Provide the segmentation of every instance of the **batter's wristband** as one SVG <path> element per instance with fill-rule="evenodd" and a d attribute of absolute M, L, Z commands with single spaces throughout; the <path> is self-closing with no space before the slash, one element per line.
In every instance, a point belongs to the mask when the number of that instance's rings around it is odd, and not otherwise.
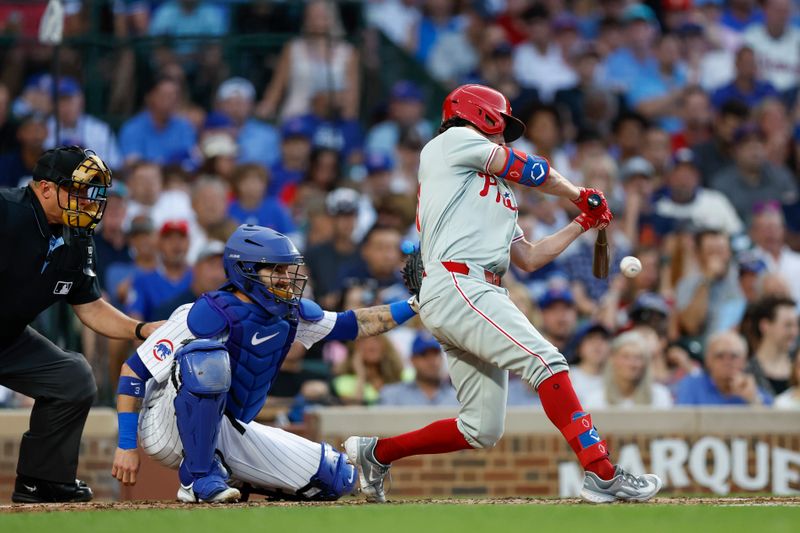
<path fill-rule="evenodd" d="M 412 318 L 416 314 L 409 303 L 405 300 L 400 302 L 396 302 L 389 305 L 390 312 L 395 322 L 400 325 Z"/>
<path fill-rule="evenodd" d="M 128 450 L 137 448 L 137 439 L 138 421 L 139 413 L 135 412 L 123 412 L 118 414 L 118 448 Z"/>
<path fill-rule="evenodd" d="M 142 334 L 142 329 L 146 324 L 146 322 L 139 322 L 136 326 L 135 331 L 135 335 L 137 339 L 141 340 L 145 340 L 148 338 L 144 336 Z"/>

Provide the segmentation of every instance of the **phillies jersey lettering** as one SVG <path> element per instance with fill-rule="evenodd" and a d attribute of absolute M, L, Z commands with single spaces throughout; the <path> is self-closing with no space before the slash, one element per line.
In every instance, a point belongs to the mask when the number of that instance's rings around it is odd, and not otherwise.
<path fill-rule="evenodd" d="M 484 179 L 484 186 L 480 193 L 480 195 L 485 197 L 489 195 L 490 188 L 495 186 L 496 196 L 495 202 L 500 203 L 502 202 L 505 207 L 513 211 L 517 211 L 517 207 L 513 202 L 513 197 L 509 191 L 501 192 L 498 182 L 496 177 L 485 173 L 478 173 L 478 176 Z"/>

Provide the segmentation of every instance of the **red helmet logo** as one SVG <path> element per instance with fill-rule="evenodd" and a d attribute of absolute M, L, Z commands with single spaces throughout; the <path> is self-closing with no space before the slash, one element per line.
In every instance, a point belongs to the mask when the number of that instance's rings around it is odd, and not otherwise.
<path fill-rule="evenodd" d="M 524 132 L 525 128 L 524 124 L 513 116 L 509 100 L 501 92 L 486 86 L 475 84 L 461 85 L 451 92 L 446 98 L 443 105 L 443 122 L 454 117 L 458 117 L 468 121 L 482 132 L 488 135 L 503 133 L 505 140 L 510 142 L 520 137 Z"/>

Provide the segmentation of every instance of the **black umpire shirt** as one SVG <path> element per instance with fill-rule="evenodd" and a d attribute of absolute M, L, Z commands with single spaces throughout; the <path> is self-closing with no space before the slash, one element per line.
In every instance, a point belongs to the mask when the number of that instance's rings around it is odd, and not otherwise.
<path fill-rule="evenodd" d="M 10 345 L 36 316 L 54 303 L 64 300 L 72 305 L 85 304 L 99 299 L 101 294 L 97 278 L 84 273 L 84 252 L 77 240 L 64 242 L 63 226 L 48 224 L 43 208 L 30 187 L 8 189 L 0 189 L 0 243 L 3 248 L 0 252 L 0 297 L 3 303 L 0 307 L 0 351 Z"/>

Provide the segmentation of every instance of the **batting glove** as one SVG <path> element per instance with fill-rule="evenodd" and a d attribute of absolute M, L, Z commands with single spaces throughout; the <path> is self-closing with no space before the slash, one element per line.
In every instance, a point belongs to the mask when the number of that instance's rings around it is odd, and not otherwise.
<path fill-rule="evenodd" d="M 609 210 L 607 202 L 602 191 L 592 188 L 579 188 L 580 193 L 578 198 L 571 201 L 579 208 L 582 213 L 592 213 L 592 214 L 605 212 Z M 588 197 L 593 194 L 597 194 L 601 199 L 601 204 L 595 208 L 591 208 L 588 203 Z"/>

